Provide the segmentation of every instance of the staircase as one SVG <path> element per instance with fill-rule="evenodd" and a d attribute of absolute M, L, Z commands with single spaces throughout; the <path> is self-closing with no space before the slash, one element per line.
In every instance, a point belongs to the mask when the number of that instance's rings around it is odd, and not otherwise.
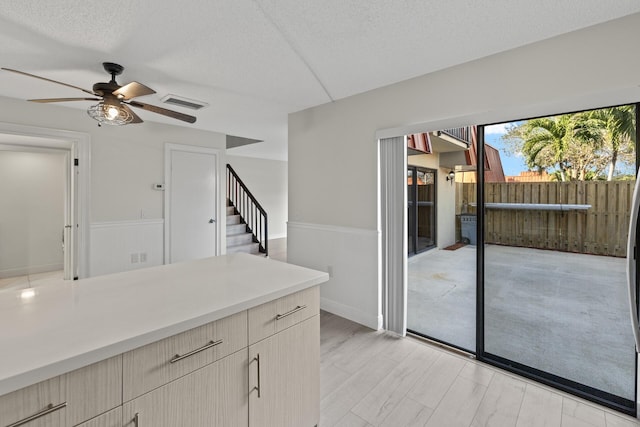
<path fill-rule="evenodd" d="M 227 253 L 243 252 L 268 256 L 268 222 L 267 213 L 230 165 L 227 163 L 227 187 L 226 191 L 227 197 Z"/>
<path fill-rule="evenodd" d="M 249 231 L 247 231 L 247 226 L 245 222 L 243 222 L 241 216 L 236 211 L 235 207 L 228 201 L 226 221 L 226 230 L 227 254 L 243 252 L 253 254 L 259 254 L 259 244 L 253 241 L 253 234 Z"/>

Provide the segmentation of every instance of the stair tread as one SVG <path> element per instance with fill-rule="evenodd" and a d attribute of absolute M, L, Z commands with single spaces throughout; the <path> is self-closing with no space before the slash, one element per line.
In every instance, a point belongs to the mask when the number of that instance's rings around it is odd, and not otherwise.
<path fill-rule="evenodd" d="M 254 236 L 250 233 L 244 233 L 242 234 L 228 235 L 227 238 L 227 243 L 235 244 L 238 243 L 248 243 L 252 242 Z"/>
<path fill-rule="evenodd" d="M 260 245 L 256 242 L 252 242 L 250 243 L 245 243 L 233 245 L 229 245 L 227 246 L 228 250 L 230 248 L 249 247 L 256 246 Z"/>
<path fill-rule="evenodd" d="M 227 246 L 227 253 L 234 253 L 243 252 L 251 254 L 259 254 L 259 248 L 258 243 L 250 243 L 248 244 L 243 244 L 237 245 Z"/>

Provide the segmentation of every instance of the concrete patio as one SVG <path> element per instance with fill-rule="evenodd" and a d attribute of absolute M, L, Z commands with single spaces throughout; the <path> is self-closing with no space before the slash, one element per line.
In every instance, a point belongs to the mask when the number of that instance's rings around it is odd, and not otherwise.
<path fill-rule="evenodd" d="M 626 298 L 625 259 L 505 246 L 487 245 L 485 251 L 485 351 L 628 399 L 635 399 L 635 354 Z M 408 277 L 408 328 L 465 349 L 475 351 L 476 251 L 475 246 L 468 246 L 452 251 L 435 249 L 410 259 Z"/>

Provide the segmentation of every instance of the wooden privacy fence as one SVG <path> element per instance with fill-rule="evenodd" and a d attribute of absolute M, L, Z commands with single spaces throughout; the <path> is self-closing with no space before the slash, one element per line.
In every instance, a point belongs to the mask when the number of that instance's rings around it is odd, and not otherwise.
<path fill-rule="evenodd" d="M 564 182 L 485 183 L 485 203 L 573 204 L 582 205 L 592 205 L 589 209 L 582 211 L 558 211 L 485 209 L 485 243 L 555 250 L 579 253 L 625 257 L 632 196 L 635 181 L 574 181 Z M 476 183 L 457 184 L 456 201 L 456 213 L 466 212 L 475 213 L 476 191 Z"/>

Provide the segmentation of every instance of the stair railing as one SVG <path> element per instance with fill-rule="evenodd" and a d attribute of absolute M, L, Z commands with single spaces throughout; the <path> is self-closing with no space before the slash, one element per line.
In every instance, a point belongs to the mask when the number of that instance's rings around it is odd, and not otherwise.
<path fill-rule="evenodd" d="M 267 213 L 240 178 L 230 164 L 227 164 L 227 197 L 233 205 L 246 225 L 247 231 L 252 233 L 254 241 L 259 244 L 259 251 L 268 257 L 268 228 Z"/>

